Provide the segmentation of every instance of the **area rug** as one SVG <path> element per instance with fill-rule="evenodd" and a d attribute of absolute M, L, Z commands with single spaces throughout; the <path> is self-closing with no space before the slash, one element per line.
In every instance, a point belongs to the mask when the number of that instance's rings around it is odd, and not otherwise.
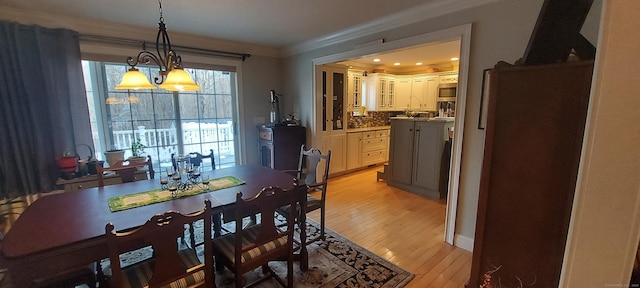
<path fill-rule="evenodd" d="M 307 246 L 309 254 L 309 271 L 300 271 L 298 263 L 294 263 L 294 287 L 366 287 L 397 288 L 405 286 L 415 275 L 361 247 L 342 236 L 326 228 L 325 233 L 326 241 L 317 241 Z M 234 287 L 234 275 L 226 269 L 215 274 L 217 287 Z M 124 265 L 130 264 L 142 258 L 150 257 L 151 253 L 150 249 L 141 249 L 129 254 L 122 259 Z M 286 262 L 271 262 L 270 266 L 284 279 L 286 279 Z M 308 219 L 307 233 L 311 239 L 319 233 L 319 224 Z M 260 268 L 243 275 L 247 283 L 262 276 L 262 272 Z M 281 287 L 276 281 L 272 279 L 262 283 L 259 287 Z M 195 235 L 201 235 L 202 222 L 194 224 L 196 231 Z M 197 254 L 202 258 L 204 253 L 200 249 Z M 108 262 L 102 264 L 108 267 Z"/>

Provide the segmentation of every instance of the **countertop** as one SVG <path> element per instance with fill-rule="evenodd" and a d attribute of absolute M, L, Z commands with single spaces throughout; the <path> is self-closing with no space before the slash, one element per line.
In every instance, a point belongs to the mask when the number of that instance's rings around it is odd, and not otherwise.
<path fill-rule="evenodd" d="M 432 118 L 422 117 L 416 117 L 398 116 L 394 116 L 396 117 L 392 117 L 389 119 L 396 120 L 401 120 L 420 121 L 441 122 L 454 122 L 455 118 L 453 117 L 436 117 Z"/>
<path fill-rule="evenodd" d="M 367 127 L 353 128 L 349 128 L 347 129 L 347 133 L 364 132 L 368 131 L 379 130 L 390 129 L 391 126 L 375 126 L 373 127 Z"/>

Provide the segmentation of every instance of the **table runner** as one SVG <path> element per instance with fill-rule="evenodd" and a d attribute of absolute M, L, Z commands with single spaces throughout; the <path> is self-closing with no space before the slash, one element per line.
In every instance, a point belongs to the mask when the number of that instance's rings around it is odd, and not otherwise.
<path fill-rule="evenodd" d="M 207 190 L 196 186 L 192 189 L 183 191 L 179 190 L 177 196 L 173 197 L 170 191 L 161 189 L 157 189 L 143 192 L 113 197 L 108 199 L 108 204 L 111 212 L 125 210 L 148 205 L 171 200 L 174 199 L 222 189 L 244 184 L 245 181 L 232 176 L 226 176 L 221 178 L 211 179 Z"/>

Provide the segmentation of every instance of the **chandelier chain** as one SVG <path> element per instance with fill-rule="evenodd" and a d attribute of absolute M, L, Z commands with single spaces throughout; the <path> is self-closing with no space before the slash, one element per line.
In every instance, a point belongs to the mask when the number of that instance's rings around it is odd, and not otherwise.
<path fill-rule="evenodd" d="M 162 1 L 163 0 L 158 0 L 159 6 L 159 13 L 160 17 L 159 18 L 160 22 L 163 22 L 164 21 L 163 16 Z"/>

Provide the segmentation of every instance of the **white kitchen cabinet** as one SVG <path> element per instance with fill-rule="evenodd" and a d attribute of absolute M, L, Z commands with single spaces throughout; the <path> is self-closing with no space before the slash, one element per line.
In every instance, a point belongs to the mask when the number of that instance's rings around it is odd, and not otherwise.
<path fill-rule="evenodd" d="M 347 107 L 348 111 L 355 111 L 359 113 L 359 109 L 362 105 L 363 99 L 363 71 L 353 70 L 349 70 L 347 78 Z"/>
<path fill-rule="evenodd" d="M 347 132 L 347 170 L 356 169 L 385 162 L 388 160 L 388 150 L 389 128 L 385 128 L 359 132 Z"/>
<path fill-rule="evenodd" d="M 437 111 L 437 99 L 439 80 L 438 76 L 427 76 L 424 87 L 425 91 L 423 95 L 424 96 L 420 110 L 423 111 Z"/>
<path fill-rule="evenodd" d="M 396 76 L 396 82 L 395 99 L 394 108 L 397 110 L 402 111 L 410 108 L 411 86 L 412 80 L 412 76 Z"/>
<path fill-rule="evenodd" d="M 441 164 L 445 141 L 448 139 L 448 129 L 453 127 L 454 122 L 448 122 L 406 119 L 391 119 L 391 131 L 389 161 L 389 185 L 408 191 L 433 198 L 440 198 L 440 190 L 446 190 L 446 187 L 440 187 L 440 181 Z"/>
<path fill-rule="evenodd" d="M 412 77 L 411 85 L 410 104 L 410 110 L 421 110 L 422 102 L 424 98 L 426 82 L 426 76 L 418 76 L 416 77 Z"/>
<path fill-rule="evenodd" d="M 395 103 L 396 81 L 394 76 L 390 76 L 388 77 L 387 78 L 387 93 L 386 98 L 387 96 L 387 100 L 386 102 L 387 106 L 386 110 L 396 110 Z"/>
<path fill-rule="evenodd" d="M 361 162 L 362 166 L 366 166 L 383 162 L 385 162 L 385 155 L 387 152 L 387 146 L 386 139 L 388 131 L 384 130 L 380 130 L 378 131 L 370 131 L 362 133 L 362 149 Z"/>
<path fill-rule="evenodd" d="M 450 72 L 440 73 L 439 80 L 440 83 L 445 84 L 454 84 L 458 82 L 458 71 L 452 71 Z"/>
<path fill-rule="evenodd" d="M 323 98 L 320 104 L 322 106 L 320 122 L 321 138 L 322 147 L 318 147 L 323 151 L 332 150 L 330 170 L 330 174 L 341 172 L 346 170 L 346 127 L 347 123 L 345 121 L 347 113 L 345 106 L 347 95 L 346 91 L 347 71 L 346 67 L 329 65 L 318 66 L 319 71 L 317 72 L 320 91 Z"/>
<path fill-rule="evenodd" d="M 362 167 L 361 166 L 361 146 L 362 132 L 347 132 L 347 157 L 346 170 L 350 170 Z"/>
<path fill-rule="evenodd" d="M 347 144 L 346 133 L 341 133 L 337 134 L 335 133 L 328 137 L 328 142 L 326 142 L 326 150 L 331 150 L 331 160 L 329 173 L 331 174 L 344 171 L 346 170 L 346 158 L 347 154 L 346 152 Z"/>
<path fill-rule="evenodd" d="M 410 108 L 413 110 L 424 111 L 436 111 L 437 102 L 438 76 L 423 76 L 418 76 L 412 77 L 411 86 Z"/>
<path fill-rule="evenodd" d="M 413 75 L 411 76 L 397 76 L 396 81 L 396 103 L 395 107 L 398 111 L 410 109 L 417 111 L 437 111 L 437 98 L 438 76 L 424 75 Z"/>
<path fill-rule="evenodd" d="M 395 76 L 391 75 L 372 73 L 366 77 L 367 88 L 366 97 L 366 106 L 369 111 L 380 111 L 393 110 L 395 106 Z"/>

